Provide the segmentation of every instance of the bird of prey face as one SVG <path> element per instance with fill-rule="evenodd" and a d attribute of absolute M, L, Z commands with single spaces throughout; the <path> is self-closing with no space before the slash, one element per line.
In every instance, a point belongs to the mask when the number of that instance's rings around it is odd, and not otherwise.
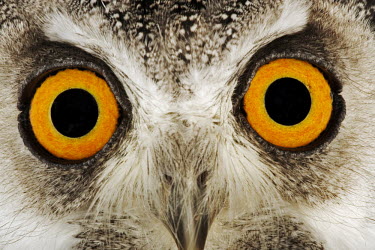
<path fill-rule="evenodd" d="M 0 0 L 0 249 L 345 249 L 375 249 L 375 1 L 371 0 L 185 0 Z"/>

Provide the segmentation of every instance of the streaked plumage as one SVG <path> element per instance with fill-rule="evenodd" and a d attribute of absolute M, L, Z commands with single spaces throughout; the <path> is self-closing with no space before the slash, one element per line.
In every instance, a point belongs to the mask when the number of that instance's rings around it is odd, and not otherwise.
<path fill-rule="evenodd" d="M 374 203 L 375 135 L 375 4 L 373 0 L 353 1 L 318 0 L 314 1 L 290 0 L 265 1 L 249 0 L 214 1 L 196 0 L 187 1 L 43 0 L 0 0 L 0 215 L 0 249 L 178 249 L 242 249 L 375 249 Z M 92 67 L 117 78 L 120 84 L 115 94 L 126 110 L 126 120 L 104 152 L 91 161 L 69 165 L 52 162 L 29 150 L 27 139 L 23 139 L 18 117 L 24 103 L 20 100 L 29 79 L 52 67 L 67 67 L 72 65 Z M 247 87 L 240 84 L 242 75 L 250 66 L 255 67 L 267 59 L 280 57 L 299 58 L 324 65 L 341 85 L 346 111 L 338 131 L 325 143 L 306 152 L 290 152 L 269 145 L 250 130 L 241 111 L 241 99 Z"/>

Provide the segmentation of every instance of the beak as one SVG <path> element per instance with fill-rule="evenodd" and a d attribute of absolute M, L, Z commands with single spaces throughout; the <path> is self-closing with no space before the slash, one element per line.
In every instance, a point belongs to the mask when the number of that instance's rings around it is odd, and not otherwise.
<path fill-rule="evenodd" d="M 194 226 L 193 230 L 189 230 L 188 226 L 182 222 L 181 221 L 176 231 L 176 236 L 175 240 L 180 250 L 203 250 L 204 248 L 208 232 L 208 225 L 207 216 L 202 216 L 202 217 L 196 220 L 196 224 Z"/>
<path fill-rule="evenodd" d="M 210 219 L 208 215 L 205 203 L 194 194 L 199 194 L 201 190 L 195 190 L 196 192 L 176 192 L 182 195 L 171 195 L 172 199 L 169 200 L 169 208 L 167 225 L 172 234 L 177 245 L 180 250 L 199 250 L 204 249 L 205 244 L 210 224 Z M 176 191 L 173 187 L 171 192 Z"/>

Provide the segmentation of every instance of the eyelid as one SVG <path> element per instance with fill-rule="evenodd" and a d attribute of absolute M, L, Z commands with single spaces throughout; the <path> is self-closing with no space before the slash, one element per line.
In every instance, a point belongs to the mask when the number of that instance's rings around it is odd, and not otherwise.
<path fill-rule="evenodd" d="M 288 148 L 295 148 L 304 146 L 315 140 L 326 127 L 330 118 L 332 107 L 331 91 L 327 82 L 323 75 L 315 68 L 307 62 L 294 59 L 277 59 L 259 68 L 250 83 L 250 86 L 245 95 L 244 100 L 244 107 L 249 123 L 258 133 L 265 140 L 277 146 Z M 265 94 L 269 87 L 277 80 L 285 77 L 292 78 L 297 80 L 305 85 L 311 96 L 311 103 L 310 110 L 305 118 L 297 124 L 288 126 L 280 124 L 272 119 L 267 112 L 265 105 Z M 295 110 L 290 112 L 297 112 Z"/>
<path fill-rule="evenodd" d="M 79 160 L 90 157 L 97 153 L 106 144 L 113 134 L 117 126 L 117 121 L 119 114 L 116 99 L 105 81 L 97 76 L 91 71 L 83 71 L 75 69 L 60 70 L 56 75 L 48 77 L 36 91 L 30 106 L 30 119 L 32 130 L 40 144 L 48 151 L 55 156 L 61 158 L 69 160 Z M 51 116 L 53 104 L 59 95 L 73 89 L 77 89 L 86 91 L 93 96 L 99 110 L 96 123 L 92 129 L 82 136 L 77 138 L 70 137 L 61 133 L 55 125 Z"/>
<path fill-rule="evenodd" d="M 290 49 L 284 51 L 280 47 L 280 52 L 272 53 L 273 49 L 269 49 L 267 45 L 266 47 L 252 57 L 243 69 L 241 74 L 238 80 L 238 84 L 232 97 L 233 107 L 233 113 L 236 119 L 241 125 L 245 127 L 249 137 L 253 140 L 257 142 L 259 146 L 263 148 L 268 152 L 273 152 L 279 155 L 306 155 L 306 156 L 326 147 L 336 136 L 338 134 L 341 123 L 345 117 L 345 101 L 340 94 L 342 86 L 336 75 L 334 68 L 330 63 L 319 58 L 317 56 L 306 51 L 301 52 L 301 51 L 290 52 Z M 331 88 L 333 110 L 326 129 L 322 132 L 320 137 L 308 145 L 296 148 L 280 148 L 266 141 L 256 133 L 256 131 L 251 127 L 246 118 L 246 115 L 242 105 L 244 97 L 250 85 L 249 84 L 254 77 L 258 69 L 269 62 L 282 58 L 289 58 L 306 61 L 316 66 L 328 81 Z"/>
<path fill-rule="evenodd" d="M 102 161 L 109 157 L 109 152 L 118 147 L 130 128 L 132 117 L 132 106 L 129 100 L 122 84 L 108 65 L 99 59 L 77 48 L 65 45 L 54 43 L 47 43 L 40 46 L 34 56 L 36 57 L 35 62 L 31 67 L 36 70 L 27 75 L 20 86 L 18 102 L 18 106 L 20 113 L 18 117 L 20 134 L 25 145 L 35 157 L 49 166 L 61 168 L 71 167 L 76 168 L 86 167 L 95 165 L 99 160 Z M 92 71 L 101 76 L 107 83 L 115 96 L 120 108 L 121 118 L 118 122 L 118 126 L 112 137 L 100 152 L 89 158 L 82 160 L 68 160 L 57 158 L 52 155 L 41 146 L 31 132 L 31 125 L 28 119 L 31 101 L 36 89 L 44 79 L 55 72 L 69 68 L 75 68 Z M 50 52 L 51 49 L 55 53 L 50 53 L 42 54 L 41 51 Z"/>

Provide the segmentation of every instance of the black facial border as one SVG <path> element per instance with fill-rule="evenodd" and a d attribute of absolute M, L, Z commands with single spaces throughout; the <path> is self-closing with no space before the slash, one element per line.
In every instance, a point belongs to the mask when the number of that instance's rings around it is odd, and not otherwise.
<path fill-rule="evenodd" d="M 278 155 L 285 155 L 287 154 L 296 156 L 302 154 L 306 155 L 311 154 L 326 147 L 337 135 L 341 124 L 345 116 L 345 102 L 340 93 L 342 90 L 342 85 L 338 79 L 332 59 L 327 57 L 328 53 L 324 50 L 324 45 L 320 40 L 314 28 L 308 26 L 301 32 L 291 35 L 287 35 L 277 39 L 257 51 L 251 58 L 242 70 L 238 79 L 238 84 L 232 97 L 234 115 L 239 123 L 254 137 L 264 150 L 275 153 Z M 325 130 L 313 141 L 305 146 L 294 148 L 286 148 L 277 146 L 270 143 L 265 140 L 251 127 L 246 118 L 246 114 L 243 108 L 243 98 L 250 85 L 251 81 L 260 67 L 270 62 L 282 58 L 287 58 L 296 59 L 308 62 L 320 70 L 327 80 L 330 85 L 333 102 L 333 108 L 331 117 Z"/>
<path fill-rule="evenodd" d="M 50 42 L 45 42 L 38 45 L 36 58 L 33 66 L 36 70 L 29 75 L 24 81 L 19 91 L 18 108 L 21 112 L 18 117 L 20 134 L 26 146 L 35 157 L 50 166 L 67 168 L 65 167 L 71 167 L 78 168 L 82 166 L 91 166 L 109 156 L 108 154 L 119 145 L 121 140 L 129 128 L 132 116 L 132 108 L 125 91 L 122 85 L 115 75 L 106 63 L 99 59 L 78 48 L 65 44 Z M 106 81 L 116 98 L 120 110 L 120 115 L 117 128 L 111 138 L 101 150 L 91 157 L 80 160 L 69 160 L 58 158 L 47 151 L 37 140 L 32 130 L 29 118 L 29 114 L 31 101 L 37 89 L 48 76 L 55 74 L 59 71 L 65 69 L 74 69 L 89 70 L 95 73 Z"/>

